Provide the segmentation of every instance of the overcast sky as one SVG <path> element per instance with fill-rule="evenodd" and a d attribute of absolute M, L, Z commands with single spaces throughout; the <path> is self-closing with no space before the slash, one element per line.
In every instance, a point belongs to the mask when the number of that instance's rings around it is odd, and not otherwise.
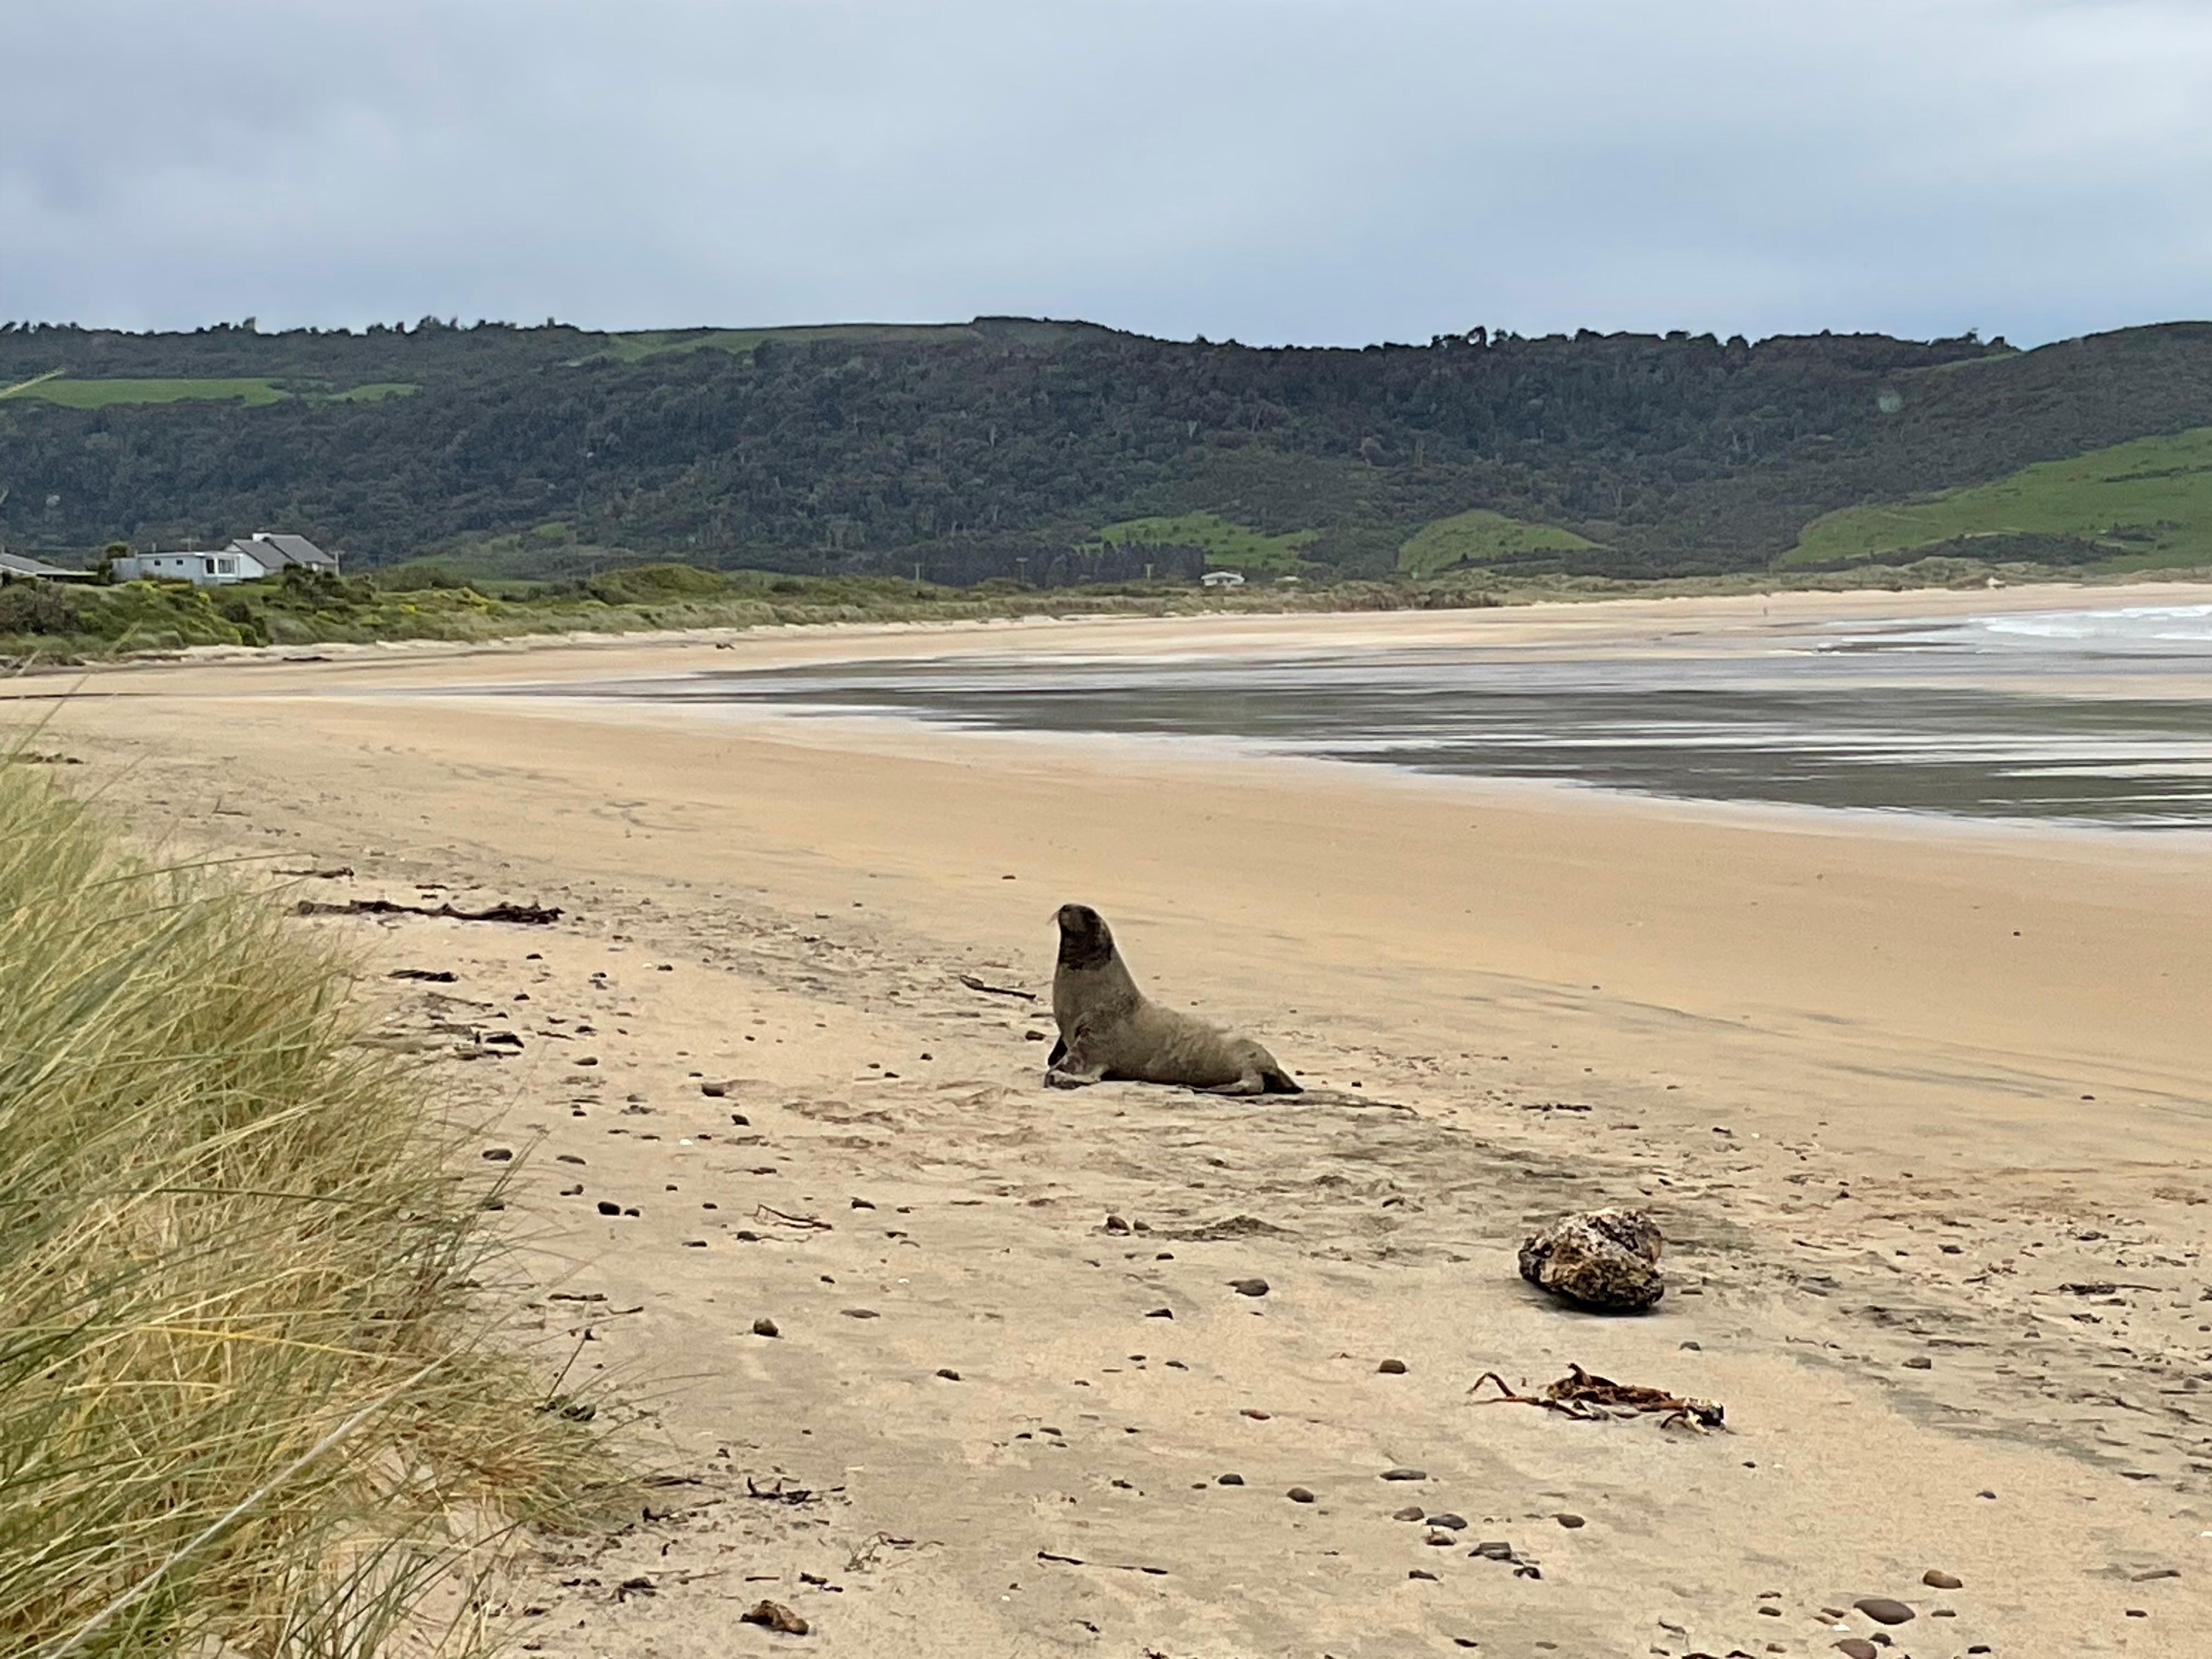
<path fill-rule="evenodd" d="M 857 4 L 603 0 L 0 0 L 0 317 L 167 328 L 256 315 L 264 328 L 479 316 L 618 328 L 1032 315 L 1079 317 L 1169 337 L 1350 344 L 1470 328 L 1954 333 L 1972 326 L 2025 343 L 2146 321 L 2212 316 L 2212 0 L 1406 0 Z"/>

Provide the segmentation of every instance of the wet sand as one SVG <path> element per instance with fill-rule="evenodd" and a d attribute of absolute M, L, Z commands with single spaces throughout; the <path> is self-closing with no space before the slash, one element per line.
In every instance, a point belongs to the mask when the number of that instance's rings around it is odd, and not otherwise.
<path fill-rule="evenodd" d="M 1880 1631 L 1852 1602 L 1892 1595 L 1918 1615 L 1887 1632 L 1904 1654 L 2196 1653 L 2212 1605 L 2212 1304 L 2202 1303 L 2212 1187 L 2212 858 L 2155 838 L 1883 825 L 994 738 L 522 699 L 385 697 L 384 689 L 946 649 L 945 634 L 873 635 L 131 671 L 93 676 L 44 737 L 150 836 L 343 878 L 276 878 L 318 899 L 541 900 L 568 913 L 551 928 L 326 919 L 388 969 L 453 971 L 452 983 L 374 980 L 394 1042 L 418 1046 L 462 1110 L 496 1113 L 484 1141 L 524 1155 L 505 1218 L 523 1249 L 511 1310 L 523 1330 L 648 1406 L 648 1453 L 674 1478 L 623 1536 L 545 1550 L 493 1590 L 495 1625 L 549 1655 L 719 1655 L 782 1644 L 830 1654 L 1818 1654 Z M 1047 988 L 1054 905 L 1079 896 L 1106 912 L 1149 990 L 1254 1030 L 1324 1099 L 1237 1103 L 1121 1085 L 1065 1094 L 1039 1086 L 1049 1013 L 1004 991 Z M 1757 600 L 1515 613 L 951 631 L 1133 652 L 1415 636 L 1485 626 L 1655 650 L 1675 630 L 1749 637 L 1772 622 Z M 1514 1276 L 1513 1248 L 1536 1222 L 1601 1202 L 1648 1203 L 1668 1231 L 1673 1291 L 1651 1316 L 1605 1321 L 1550 1305 Z M 1572 1364 L 1725 1404 L 1726 1433 L 1580 1421 L 1468 1395 L 1483 1371 L 1540 1386 Z M 735 1622 L 764 1596 L 813 1621 L 803 1641 Z M 1771 600 L 1870 615 L 1863 595 Z"/>

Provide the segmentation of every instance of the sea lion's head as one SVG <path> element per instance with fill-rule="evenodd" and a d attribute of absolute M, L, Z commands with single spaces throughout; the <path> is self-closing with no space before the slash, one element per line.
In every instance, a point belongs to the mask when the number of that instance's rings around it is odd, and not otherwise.
<path fill-rule="evenodd" d="M 1060 931 L 1059 962 L 1061 966 L 1074 969 L 1097 968 L 1111 960 L 1115 954 L 1114 939 L 1107 924 L 1096 910 L 1086 905 L 1070 903 L 1059 907 L 1054 918 Z"/>

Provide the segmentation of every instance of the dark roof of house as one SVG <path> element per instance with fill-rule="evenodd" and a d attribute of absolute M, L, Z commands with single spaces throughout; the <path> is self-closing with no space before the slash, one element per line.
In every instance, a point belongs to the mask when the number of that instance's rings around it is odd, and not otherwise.
<path fill-rule="evenodd" d="M 45 577 L 64 577 L 84 574 L 63 569 L 26 556 L 0 551 L 0 571 L 11 575 Z"/>
<path fill-rule="evenodd" d="M 262 550 L 270 550 L 282 556 L 277 563 L 293 563 L 316 568 L 335 568 L 337 559 L 303 537 L 288 532 L 254 532 L 247 550 L 263 557 L 264 564 L 270 562 Z"/>

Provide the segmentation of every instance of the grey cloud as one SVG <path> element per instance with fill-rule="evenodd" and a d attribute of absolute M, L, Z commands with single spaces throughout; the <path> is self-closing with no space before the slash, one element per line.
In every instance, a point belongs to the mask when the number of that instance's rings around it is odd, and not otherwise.
<path fill-rule="evenodd" d="M 2212 8 L 2193 3 L 1857 0 L 1847 5 L 1581 0 L 1516 4 L 1183 0 L 1183 3 L 852 6 L 387 0 L 379 4 L 0 1 L 0 315 L 149 326 L 258 315 L 265 327 L 444 315 L 562 319 L 601 327 L 964 317 L 983 311 L 1082 317 L 1167 335 L 1348 343 L 1471 326 L 1951 331 L 1970 325 L 2028 341 L 2212 310 Z"/>

